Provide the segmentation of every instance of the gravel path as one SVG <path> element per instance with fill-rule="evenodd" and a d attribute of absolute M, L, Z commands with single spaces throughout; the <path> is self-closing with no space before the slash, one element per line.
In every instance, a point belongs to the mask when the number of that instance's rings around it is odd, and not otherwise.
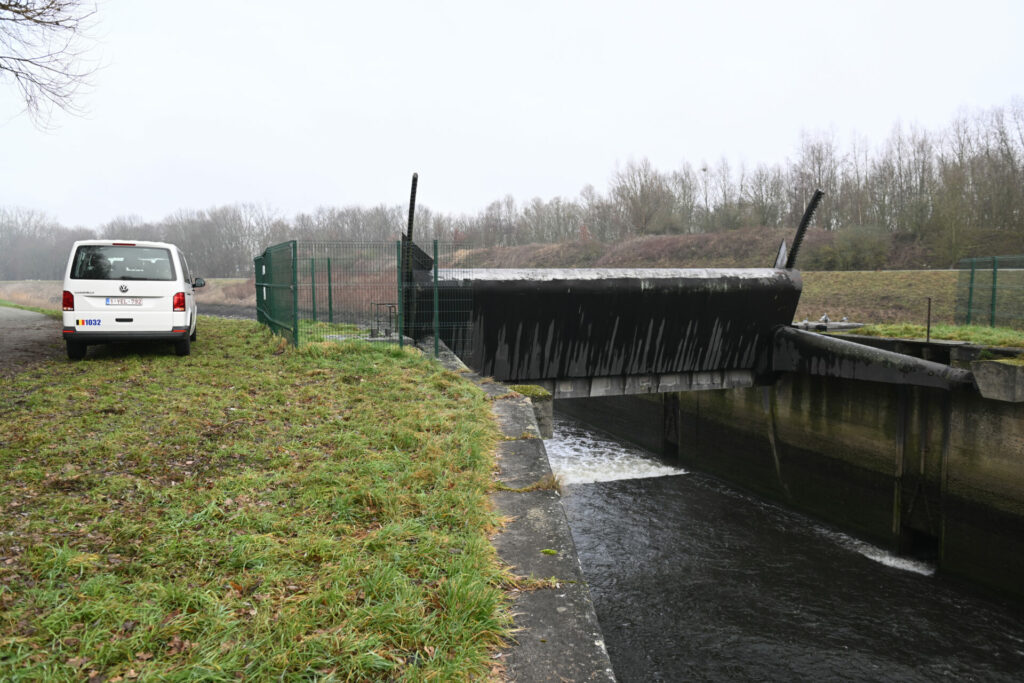
<path fill-rule="evenodd" d="M 0 306 L 0 377 L 10 377 L 42 362 L 64 357 L 64 345 L 61 332 L 62 324 L 60 320 L 38 313 L 4 306 Z"/>

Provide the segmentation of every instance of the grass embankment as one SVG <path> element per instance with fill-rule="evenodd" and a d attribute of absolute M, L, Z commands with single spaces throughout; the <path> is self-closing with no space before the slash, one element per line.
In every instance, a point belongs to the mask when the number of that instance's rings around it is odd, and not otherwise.
<path fill-rule="evenodd" d="M 29 306 L 35 309 L 60 309 L 63 282 L 56 280 L 26 280 L 22 281 L 0 281 L 0 300 L 6 300 L 20 306 Z M 208 278 L 204 287 L 195 290 L 198 303 L 201 309 L 203 304 L 219 304 L 256 306 L 254 278 Z"/>
<path fill-rule="evenodd" d="M 932 323 L 953 325 L 955 318 L 957 271 L 918 271 L 824 271 L 802 272 L 803 289 L 796 315 L 796 321 L 806 319 L 816 321 L 825 313 L 834 321 L 846 316 L 852 321 L 867 323 L 908 323 L 927 324 L 928 298 L 932 298 Z"/>
<path fill-rule="evenodd" d="M 0 281 L 0 299 L 20 307 L 31 307 L 38 309 L 60 310 L 61 304 L 62 281 L 26 280 L 22 281 Z"/>
<path fill-rule="evenodd" d="M 936 340 L 961 341 L 983 346 L 1024 348 L 1024 332 L 1010 328 L 975 326 L 933 325 L 931 329 L 931 339 Z M 848 334 L 925 340 L 928 334 L 926 326 L 911 324 L 883 324 L 850 330 Z"/>
<path fill-rule="evenodd" d="M 485 396 L 469 382 L 408 350 L 372 344 L 312 345 L 297 352 L 249 321 L 202 319 L 191 357 L 178 358 L 163 347 L 92 347 L 86 361 L 50 363 L 12 378 L 0 397 L 0 680 L 251 679 L 464 679 L 489 675 L 489 654 L 509 624 L 502 597 L 504 576 L 487 537 L 497 521 L 485 504 L 497 434 Z"/>

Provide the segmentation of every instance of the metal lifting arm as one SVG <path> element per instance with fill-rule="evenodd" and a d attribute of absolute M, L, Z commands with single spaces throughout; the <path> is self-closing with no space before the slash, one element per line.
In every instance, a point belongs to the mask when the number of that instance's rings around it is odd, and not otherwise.
<path fill-rule="evenodd" d="M 791 269 L 795 267 L 796 258 L 800 248 L 803 239 L 812 217 L 824 194 L 822 190 L 816 189 L 807 207 L 798 227 L 793 243 L 792 247 L 789 251 L 785 266 L 786 269 Z"/>

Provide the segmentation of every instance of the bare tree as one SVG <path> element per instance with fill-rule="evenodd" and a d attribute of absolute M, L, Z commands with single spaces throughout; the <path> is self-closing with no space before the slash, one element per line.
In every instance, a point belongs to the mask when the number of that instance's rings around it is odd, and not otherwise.
<path fill-rule="evenodd" d="M 82 42 L 89 20 L 96 14 L 96 7 L 77 0 L 0 0 L 0 80 L 11 80 L 16 85 L 30 115 L 37 124 L 45 124 L 55 107 L 71 113 L 81 111 L 75 103 L 75 95 L 84 86 L 95 69 L 92 65 L 83 64 L 84 49 Z"/>
<path fill-rule="evenodd" d="M 610 194 L 626 218 L 630 234 L 643 235 L 668 232 L 674 198 L 667 177 L 655 169 L 646 157 L 639 162 L 630 161 L 624 170 L 617 171 L 613 178 Z"/>
<path fill-rule="evenodd" d="M 746 206 L 747 224 L 753 226 L 775 228 L 781 226 L 786 206 L 786 181 L 780 166 L 758 165 L 750 175 L 744 187 L 742 198 Z"/>

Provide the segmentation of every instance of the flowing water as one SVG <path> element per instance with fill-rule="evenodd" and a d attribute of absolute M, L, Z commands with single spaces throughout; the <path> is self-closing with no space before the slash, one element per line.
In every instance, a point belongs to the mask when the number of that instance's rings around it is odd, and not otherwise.
<path fill-rule="evenodd" d="M 933 681 L 937 680 L 1024 681 L 1024 608 L 939 577 L 929 565 L 897 557 L 773 504 L 765 503 L 700 474 L 686 472 L 556 412 L 554 438 L 546 441 L 552 468 L 564 484 L 563 502 L 616 674 L 621 681 L 762 680 Z"/>

